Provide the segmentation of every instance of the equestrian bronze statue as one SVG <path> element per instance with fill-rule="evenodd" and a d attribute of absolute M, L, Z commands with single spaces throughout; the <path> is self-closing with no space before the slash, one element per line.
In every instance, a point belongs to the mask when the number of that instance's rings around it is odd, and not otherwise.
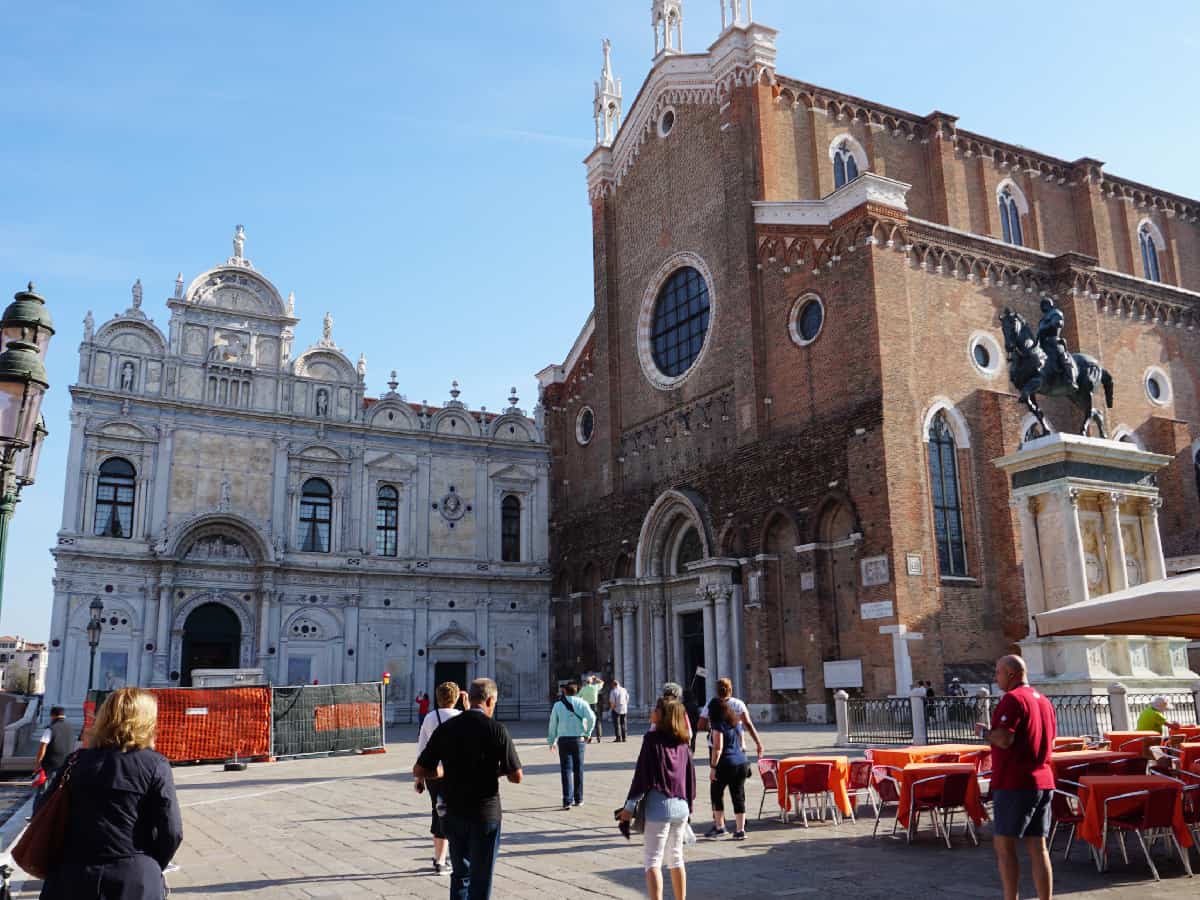
<path fill-rule="evenodd" d="M 1088 435 L 1090 423 L 1095 422 L 1101 438 L 1106 438 L 1103 413 L 1094 407 L 1092 395 L 1098 386 L 1103 386 L 1106 407 L 1111 409 L 1113 404 L 1113 383 L 1111 375 L 1095 358 L 1083 353 L 1070 353 L 1062 337 L 1063 315 L 1050 299 L 1044 299 L 1041 304 L 1043 315 L 1036 334 L 1020 314 L 1006 307 L 1000 318 L 1008 359 L 1010 381 L 1020 393 L 1020 400 L 1036 418 L 1042 436 L 1050 433 L 1035 395 L 1066 396 L 1084 413 L 1080 434 Z"/>

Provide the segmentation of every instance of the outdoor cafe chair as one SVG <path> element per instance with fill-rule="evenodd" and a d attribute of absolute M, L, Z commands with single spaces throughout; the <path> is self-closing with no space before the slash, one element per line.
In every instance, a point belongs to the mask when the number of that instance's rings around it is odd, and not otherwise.
<path fill-rule="evenodd" d="M 873 810 L 877 808 L 875 797 L 871 782 L 872 764 L 870 760 L 850 761 L 847 791 L 851 796 L 851 820 L 856 822 L 855 807 L 864 793 Z"/>
<path fill-rule="evenodd" d="M 1107 839 L 1109 828 L 1114 828 L 1119 836 L 1123 860 L 1128 865 L 1128 857 L 1124 839 L 1125 832 L 1133 832 L 1137 837 L 1155 881 L 1161 880 L 1154 864 L 1145 840 L 1146 836 L 1166 838 L 1173 843 L 1189 877 L 1193 874 L 1186 854 L 1174 834 L 1173 823 L 1176 801 L 1175 790 L 1169 788 L 1135 791 L 1107 798 L 1104 804 L 1104 816 L 1100 849 L 1096 855 L 1098 869 L 1103 872 L 1107 865 Z M 1110 815 L 1110 803 L 1129 800 L 1141 800 L 1132 809 L 1119 815 Z"/>
<path fill-rule="evenodd" d="M 1172 761 L 1172 766 L 1176 767 L 1182 756 L 1181 752 L 1174 748 L 1166 746 L 1153 746 L 1149 748 L 1150 754 L 1156 762 L 1166 759 Z"/>
<path fill-rule="evenodd" d="M 1200 776 L 1191 775 L 1185 772 L 1173 772 L 1169 774 L 1160 770 L 1150 769 L 1150 773 L 1180 784 L 1182 788 L 1182 812 L 1184 822 L 1196 842 L 1196 846 L 1200 851 Z M 1188 780 L 1181 779 L 1180 775 L 1188 776 Z"/>
<path fill-rule="evenodd" d="M 900 794 L 900 787 L 898 777 L 901 771 L 898 767 L 883 765 L 874 765 L 871 771 L 871 778 L 878 801 L 873 832 L 873 837 L 877 836 L 880 819 L 885 805 L 891 803 L 896 805 L 898 817 Z M 898 818 L 893 821 L 892 834 L 895 834 Z"/>
<path fill-rule="evenodd" d="M 1099 764 L 1107 767 L 1107 771 L 1099 774 L 1116 775 L 1129 775 L 1138 776 L 1146 774 L 1147 766 L 1146 760 L 1140 757 L 1128 759 L 1114 760 L 1104 764 Z"/>
<path fill-rule="evenodd" d="M 1085 819 L 1084 811 L 1078 797 L 1081 786 L 1078 782 L 1063 778 L 1056 780 L 1056 786 L 1053 790 L 1051 802 L 1052 828 L 1047 842 L 1048 852 L 1052 853 L 1054 840 L 1059 826 L 1070 826 L 1070 832 L 1063 857 L 1064 861 L 1069 858 L 1077 828 Z M 1086 766 L 1076 766 L 1071 769 L 1082 769 L 1086 770 Z"/>
<path fill-rule="evenodd" d="M 1157 739 L 1149 736 L 1141 736 L 1122 742 L 1119 746 L 1113 749 L 1122 752 L 1130 752 L 1132 751 L 1141 752 L 1145 750 L 1148 742 Z"/>
<path fill-rule="evenodd" d="M 972 778 L 978 777 L 970 773 L 953 773 L 943 776 L 941 795 L 932 811 L 935 820 L 939 811 L 942 815 L 942 833 L 948 849 L 952 848 L 951 839 L 954 816 L 959 812 L 963 812 L 966 832 L 977 847 L 979 842 L 969 814 L 966 809 L 966 795 Z"/>
<path fill-rule="evenodd" d="M 835 824 L 840 824 L 840 818 L 832 792 L 829 788 L 830 775 L 833 767 L 831 763 L 808 763 L 789 769 L 786 774 L 786 791 L 790 798 L 792 806 L 799 809 L 803 826 L 808 828 L 807 801 L 814 800 L 812 808 L 819 818 L 823 818 L 826 811 L 830 813 Z"/>
<path fill-rule="evenodd" d="M 759 758 L 756 763 L 763 786 L 763 792 L 757 819 L 761 820 L 765 799 L 769 792 L 777 794 L 778 788 L 778 760 L 770 758 Z"/>
<path fill-rule="evenodd" d="M 922 812 L 930 812 L 935 835 L 941 838 L 941 831 L 938 820 L 938 805 L 941 801 L 944 783 L 948 777 L 945 773 L 914 781 L 910 788 L 908 826 L 905 839 L 911 844 L 913 836 L 919 828 L 920 816 Z"/>

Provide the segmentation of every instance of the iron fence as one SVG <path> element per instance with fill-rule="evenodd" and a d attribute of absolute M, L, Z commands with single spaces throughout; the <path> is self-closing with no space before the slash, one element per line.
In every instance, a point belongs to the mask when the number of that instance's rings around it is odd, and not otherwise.
<path fill-rule="evenodd" d="M 982 743 L 982 739 L 975 734 L 974 723 L 978 721 L 986 722 L 990 720 L 990 703 L 994 704 L 999 698 L 985 698 L 977 696 L 937 696 L 932 698 L 926 697 L 924 703 L 928 744 L 949 743 Z"/>
<path fill-rule="evenodd" d="M 1080 736 L 1087 735 L 1099 737 L 1113 728 L 1109 697 L 1105 695 L 1052 695 L 1046 694 L 1055 711 L 1057 734 L 1064 736 Z"/>
<path fill-rule="evenodd" d="M 1166 714 L 1167 720 L 1183 724 L 1193 725 L 1198 724 L 1197 712 L 1194 695 L 1190 692 L 1170 692 L 1161 694 L 1169 700 L 1170 707 Z M 1129 693 L 1127 697 L 1131 728 L 1135 726 L 1138 718 L 1145 709 L 1149 707 L 1152 699 L 1160 694 L 1141 693 L 1137 694 Z"/>
<path fill-rule="evenodd" d="M 847 738 L 850 743 L 907 745 L 913 742 L 912 704 L 908 698 L 867 699 L 855 698 L 846 701 L 848 721 Z"/>

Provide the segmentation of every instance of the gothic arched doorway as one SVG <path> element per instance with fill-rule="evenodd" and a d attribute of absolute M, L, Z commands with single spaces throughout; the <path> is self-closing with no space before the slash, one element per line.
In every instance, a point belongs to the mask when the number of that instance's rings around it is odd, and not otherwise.
<path fill-rule="evenodd" d="M 213 601 L 199 606 L 188 615 L 183 630 L 180 676 L 180 685 L 186 687 L 192 684 L 191 674 L 194 669 L 227 668 L 237 668 L 239 664 L 241 637 L 241 627 L 237 615 L 225 605 Z"/>

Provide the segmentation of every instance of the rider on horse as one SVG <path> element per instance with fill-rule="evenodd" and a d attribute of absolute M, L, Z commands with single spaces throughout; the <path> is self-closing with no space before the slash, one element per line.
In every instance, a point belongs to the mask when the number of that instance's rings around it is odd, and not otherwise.
<path fill-rule="evenodd" d="M 1063 384 L 1074 389 L 1078 382 L 1078 372 L 1075 361 L 1062 337 L 1064 318 L 1062 311 L 1054 305 L 1053 300 L 1047 298 L 1042 300 L 1040 305 L 1043 315 L 1038 327 L 1037 339 L 1040 347 L 1046 355 L 1046 362 L 1041 374 L 1043 384 L 1051 384 L 1057 375 Z"/>

